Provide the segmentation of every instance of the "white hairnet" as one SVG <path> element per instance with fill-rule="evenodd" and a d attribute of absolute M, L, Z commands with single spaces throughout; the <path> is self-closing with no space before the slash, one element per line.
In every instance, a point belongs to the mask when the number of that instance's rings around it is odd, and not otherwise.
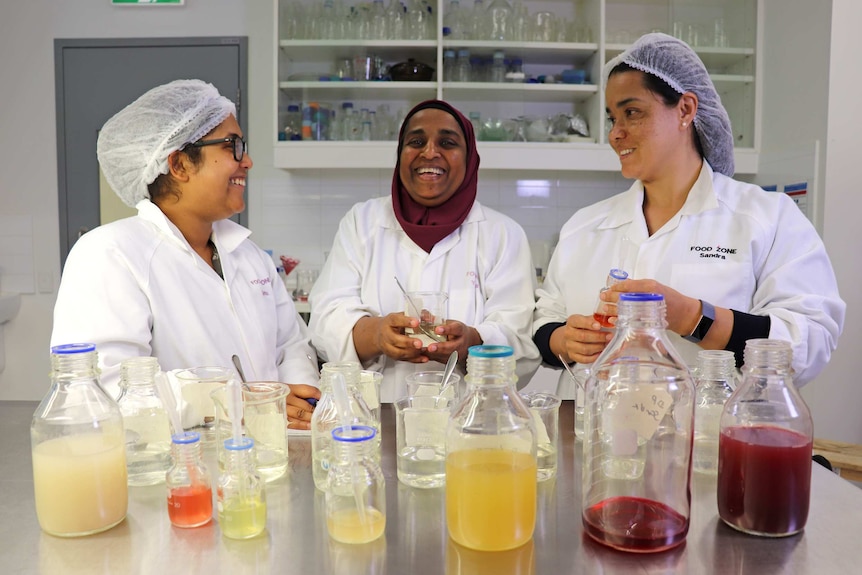
<path fill-rule="evenodd" d="M 109 119 L 101 129 L 97 143 L 98 160 L 107 181 L 124 203 L 133 208 L 140 200 L 149 198 L 147 186 L 161 174 L 168 173 L 168 155 L 188 144 L 197 141 L 218 126 L 230 115 L 236 115 L 235 105 L 228 99 L 220 95 L 214 86 L 200 80 L 177 80 L 150 90 Z"/>
<path fill-rule="evenodd" d="M 650 33 L 641 37 L 622 54 L 612 59 L 605 66 L 603 72 L 605 87 L 611 71 L 620 63 L 624 63 L 638 70 L 658 77 L 680 94 L 691 92 L 698 96 L 698 106 L 694 123 L 705 157 L 714 171 L 730 176 L 734 174 L 734 140 L 728 115 L 702 61 L 688 45 L 680 40 L 662 33 Z"/>

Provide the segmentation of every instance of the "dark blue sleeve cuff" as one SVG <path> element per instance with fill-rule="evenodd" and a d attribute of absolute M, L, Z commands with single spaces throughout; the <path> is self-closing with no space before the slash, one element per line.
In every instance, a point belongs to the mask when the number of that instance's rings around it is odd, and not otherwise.
<path fill-rule="evenodd" d="M 735 310 L 731 310 L 734 317 L 734 326 L 730 337 L 725 349 L 734 352 L 737 368 L 743 364 L 743 354 L 746 341 L 750 339 L 763 338 L 768 338 L 771 326 L 771 318 L 767 316 L 754 315 Z"/>
<path fill-rule="evenodd" d="M 550 339 L 552 334 L 556 329 L 565 325 L 565 321 L 546 324 L 539 328 L 533 337 L 533 341 L 538 348 L 544 363 L 548 364 L 555 367 L 562 368 L 563 366 L 559 359 L 550 349 Z"/>

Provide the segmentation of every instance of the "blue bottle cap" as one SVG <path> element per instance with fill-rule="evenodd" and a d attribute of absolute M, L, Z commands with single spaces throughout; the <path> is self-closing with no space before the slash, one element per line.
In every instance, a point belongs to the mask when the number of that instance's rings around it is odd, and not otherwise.
<path fill-rule="evenodd" d="M 620 280 L 624 280 L 628 278 L 628 272 L 617 268 L 615 268 L 610 270 L 609 275 L 615 279 Z"/>
<path fill-rule="evenodd" d="M 471 346 L 468 350 L 468 355 L 470 356 L 484 358 L 498 358 L 512 356 L 514 352 L 513 348 L 511 346 L 497 345 L 479 345 L 475 346 Z"/>
<path fill-rule="evenodd" d="M 370 426 L 364 425 L 351 425 L 338 427 L 333 430 L 331 434 L 334 440 L 342 442 L 353 442 L 351 443 L 366 441 L 374 438 L 377 430 Z"/>
<path fill-rule="evenodd" d="M 231 438 L 224 441 L 224 445 L 225 449 L 233 451 L 238 451 L 247 450 L 251 449 L 254 445 L 254 440 L 247 437 L 243 437 L 238 440 Z"/>
<path fill-rule="evenodd" d="M 73 344 L 65 344 L 52 347 L 50 351 L 54 354 L 73 354 L 91 352 L 95 350 L 96 348 L 95 344 L 91 343 L 75 343 Z"/>
<path fill-rule="evenodd" d="M 198 432 L 190 431 L 183 431 L 185 432 L 174 434 L 172 436 L 172 442 L 178 444 L 190 444 L 198 442 L 200 439 L 200 435 Z"/>
<path fill-rule="evenodd" d="M 660 301 L 664 300 L 663 295 L 655 293 L 620 293 L 620 301 L 635 302 Z"/>

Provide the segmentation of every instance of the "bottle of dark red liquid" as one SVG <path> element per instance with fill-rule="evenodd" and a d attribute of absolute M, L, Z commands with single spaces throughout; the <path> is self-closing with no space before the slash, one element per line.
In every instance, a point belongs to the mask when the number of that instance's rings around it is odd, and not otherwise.
<path fill-rule="evenodd" d="M 693 377 L 666 332 L 666 309 L 663 295 L 650 293 L 620 293 L 615 336 L 594 363 L 586 384 L 585 430 L 583 451 L 582 520 L 585 533 L 598 542 L 620 550 L 634 552 L 658 552 L 675 547 L 685 541 L 690 521 L 690 481 L 695 391 Z"/>
<path fill-rule="evenodd" d="M 793 384 L 791 363 L 792 351 L 789 342 L 771 339 L 753 339 L 746 342 L 742 382 L 729 399 L 723 412 L 720 425 L 717 496 L 719 514 L 722 520 L 733 528 L 749 534 L 772 537 L 788 536 L 800 532 L 805 526 L 809 510 L 813 435 L 813 424 L 809 409 Z"/>
<path fill-rule="evenodd" d="M 615 325 L 610 322 L 609 318 L 617 315 L 617 308 L 616 304 L 609 302 L 605 302 L 600 299 L 600 294 L 608 290 L 614 285 L 628 278 L 628 273 L 621 269 L 614 268 L 610 270 L 606 280 L 605 286 L 601 288 L 593 317 L 603 328 L 610 329 L 614 329 Z"/>

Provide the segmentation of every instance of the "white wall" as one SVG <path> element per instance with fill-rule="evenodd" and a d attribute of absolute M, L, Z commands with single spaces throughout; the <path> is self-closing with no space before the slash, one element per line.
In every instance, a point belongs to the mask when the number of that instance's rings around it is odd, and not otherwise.
<path fill-rule="evenodd" d="M 53 38 L 249 35 L 249 137 L 255 165 L 250 177 L 249 224 L 259 245 L 303 260 L 306 265 L 319 266 L 341 214 L 354 202 L 389 192 L 389 170 L 354 170 L 332 174 L 315 171 L 286 172 L 272 167 L 271 136 L 274 91 L 272 73 L 274 66 L 272 8 L 269 0 L 190 0 L 181 8 L 113 8 L 107 0 L 33 0 L 0 5 L 0 74 L 4 87 L 0 117 L 2 134 L 14 137 L 15 145 L 5 147 L 0 157 L 0 215 L 32 219 L 35 231 L 33 245 L 35 271 L 51 273 L 56 288 L 60 275 L 56 170 Z M 785 142 L 820 138 L 826 139 L 829 154 L 820 170 L 825 240 L 838 274 L 842 295 L 849 304 L 847 327 L 840 347 L 824 374 L 803 391 L 813 409 L 819 436 L 862 443 L 862 422 L 853 409 L 862 403 L 862 386 L 855 384 L 862 362 L 852 346 L 860 335 L 860 309 L 858 249 L 860 229 L 849 206 L 860 206 L 850 155 L 855 148 L 852 138 L 857 127 L 852 99 L 861 86 L 852 55 L 855 51 L 853 23 L 862 21 L 862 7 L 854 0 L 833 0 L 832 22 L 821 4 L 803 0 L 766 0 L 767 18 L 765 59 L 769 60 L 764 98 L 764 145 L 779 151 Z M 537 173 L 483 172 L 480 178 L 480 200 L 509 214 L 522 223 L 531 239 L 548 241 L 575 209 L 624 188 L 622 180 L 614 174 L 542 174 L 548 181 L 548 197 L 525 199 L 515 193 L 519 178 L 535 179 Z M 55 293 L 24 295 L 20 315 L 6 326 L 7 367 L 0 377 L 0 399 L 39 399 L 46 390 L 49 369 L 48 346 Z M 800 69 L 812 80 L 805 94 L 788 97 L 783 89 L 799 79 Z M 831 25 L 833 60 L 829 76 L 825 73 Z M 830 86 L 828 134 L 824 129 L 827 80 Z M 804 29 L 790 37 L 783 33 L 798 25 Z"/>

